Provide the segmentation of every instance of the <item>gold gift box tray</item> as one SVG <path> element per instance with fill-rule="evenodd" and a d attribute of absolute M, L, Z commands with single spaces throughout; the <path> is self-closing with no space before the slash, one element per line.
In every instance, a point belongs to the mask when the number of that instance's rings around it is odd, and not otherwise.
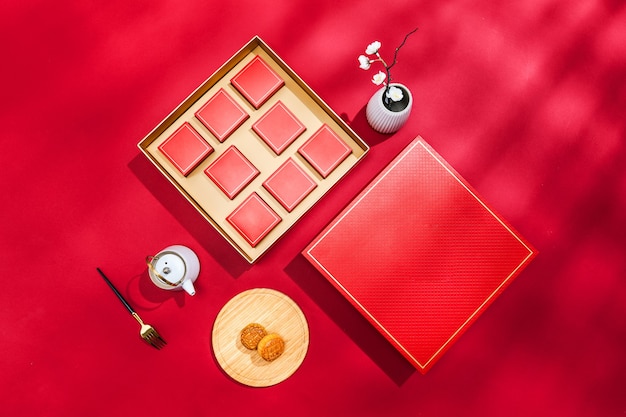
<path fill-rule="evenodd" d="M 368 153 L 369 147 L 311 88 L 270 49 L 257 35 L 215 72 L 142 140 L 138 145 L 142 152 L 198 211 L 249 263 L 253 263 L 266 252 L 312 207 Z M 260 101 L 253 99 L 243 85 L 247 82 L 254 96 L 256 70 L 247 72 L 250 77 L 241 77 L 244 72 L 260 61 L 284 82 L 278 86 L 274 85 Z M 228 171 L 228 164 L 214 165 L 227 150 L 229 155 L 221 160 L 232 160 L 233 147 L 245 157 L 243 166 L 252 165 L 252 171 L 244 173 L 244 182 L 228 192 L 217 182 L 214 174 L 221 175 L 225 184 L 234 181 Z M 301 126 L 287 140 L 289 144 L 278 147 L 264 134 L 284 135 L 285 113 L 290 113 Z M 239 113 L 228 130 L 215 133 L 224 124 L 223 105 L 215 105 L 213 113 L 206 111 L 218 99 L 227 104 L 234 102 L 233 109 L 241 108 L 247 116 L 241 117 Z M 299 183 L 309 183 L 300 196 L 286 174 L 282 180 L 275 175 L 277 170 L 286 165 L 301 176 Z M 187 163 L 194 146 L 203 148 L 203 154 L 182 168 L 174 159 L 179 157 Z M 276 126 L 267 126 L 267 121 L 261 124 L 262 118 L 280 106 Z M 250 223 L 258 220 L 270 216 L 273 220 L 266 225 Z M 276 192 L 282 188 L 290 200 L 289 204 Z M 263 214 L 257 215 L 253 210 L 261 206 L 266 203 Z M 213 117 L 217 129 L 206 122 Z M 164 141 L 171 148 L 175 145 L 169 156 Z M 182 129 L 186 134 L 177 136 Z M 232 177 L 239 175 L 234 169 Z M 233 168 L 239 163 L 236 157 Z M 195 141 L 189 148 L 189 140 Z M 231 100 L 224 101 L 225 95 Z"/>

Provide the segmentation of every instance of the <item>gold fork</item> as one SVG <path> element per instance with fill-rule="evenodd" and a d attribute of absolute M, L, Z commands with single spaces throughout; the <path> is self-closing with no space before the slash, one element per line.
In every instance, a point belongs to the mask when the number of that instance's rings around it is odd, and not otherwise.
<path fill-rule="evenodd" d="M 140 335 L 143 340 L 157 349 L 160 349 L 166 345 L 165 341 L 159 334 L 154 327 L 143 322 L 143 321 L 121 294 L 101 270 L 100 268 L 96 268 L 98 272 L 131 314 L 141 326 Z"/>

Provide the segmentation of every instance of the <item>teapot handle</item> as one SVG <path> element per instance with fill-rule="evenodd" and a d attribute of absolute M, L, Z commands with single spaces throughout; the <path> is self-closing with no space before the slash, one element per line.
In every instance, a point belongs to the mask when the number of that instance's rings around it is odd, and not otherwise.
<path fill-rule="evenodd" d="M 150 255 L 146 257 L 146 263 L 148 267 L 152 272 L 157 279 L 163 283 L 169 286 L 173 287 L 177 287 L 178 285 L 167 280 L 162 276 L 159 273 L 154 267 L 152 263 L 153 261 L 158 259 L 158 257 Z"/>

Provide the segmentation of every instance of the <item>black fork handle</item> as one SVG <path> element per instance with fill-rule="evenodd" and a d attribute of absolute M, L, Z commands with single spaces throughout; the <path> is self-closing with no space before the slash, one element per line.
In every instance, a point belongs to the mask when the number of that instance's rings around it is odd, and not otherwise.
<path fill-rule="evenodd" d="M 135 312 L 134 310 L 126 300 L 111 282 L 107 277 L 101 270 L 100 267 L 96 268 L 99 273 L 108 285 L 111 288 L 118 298 L 124 305 L 131 314 L 134 314 Z"/>

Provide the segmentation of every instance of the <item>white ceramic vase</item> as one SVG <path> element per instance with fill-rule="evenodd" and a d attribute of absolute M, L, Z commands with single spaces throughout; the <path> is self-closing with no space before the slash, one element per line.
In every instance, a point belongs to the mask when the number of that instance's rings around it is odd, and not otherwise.
<path fill-rule="evenodd" d="M 379 133 L 388 134 L 396 132 L 406 123 L 411 112 L 413 102 L 410 90 L 404 85 L 396 83 L 390 85 L 400 88 L 403 92 L 404 97 L 401 101 L 393 103 L 393 109 L 387 108 L 383 101 L 386 87 L 384 87 L 379 90 L 372 96 L 367 105 L 366 110 L 366 117 L 368 122 L 373 129 Z"/>

